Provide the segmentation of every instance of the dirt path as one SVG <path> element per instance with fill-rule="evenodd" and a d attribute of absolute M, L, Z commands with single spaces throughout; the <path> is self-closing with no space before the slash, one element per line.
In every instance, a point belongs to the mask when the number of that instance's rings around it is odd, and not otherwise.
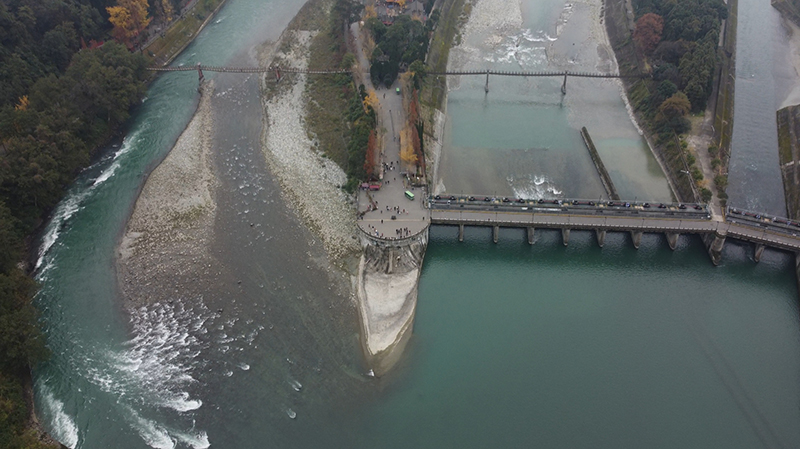
<path fill-rule="evenodd" d="M 714 158 L 708 151 L 708 147 L 713 143 L 714 129 L 713 125 L 714 113 L 710 104 L 702 117 L 693 118 L 691 132 L 686 139 L 690 149 L 696 154 L 697 161 L 701 168 L 706 183 L 706 187 L 712 192 L 712 198 L 709 204 L 712 214 L 713 219 L 719 221 L 724 220 L 724 216 L 714 179 L 716 175 L 712 167 L 711 162 Z"/>

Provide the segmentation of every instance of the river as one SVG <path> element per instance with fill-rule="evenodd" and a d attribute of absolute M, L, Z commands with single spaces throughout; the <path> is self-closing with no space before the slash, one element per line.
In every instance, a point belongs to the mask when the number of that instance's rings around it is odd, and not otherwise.
<path fill-rule="evenodd" d="M 192 115 L 197 99 L 195 73 L 164 75 L 149 87 L 148 98 L 134 115 L 124 139 L 75 181 L 44 232 L 38 278 L 43 288 L 37 298 L 53 358 L 35 370 L 37 411 L 48 430 L 71 448 L 261 448 L 490 446 L 597 447 L 799 447 L 800 327 L 792 257 L 768 249 L 759 264 L 752 263 L 752 248 L 728 243 L 721 267 L 712 267 L 699 240 L 682 236 L 674 253 L 660 236 L 646 234 L 637 252 L 625 234 L 609 234 L 601 250 L 589 233 L 575 232 L 565 249 L 556 232 L 537 231 L 536 244 L 528 247 L 521 232 L 502 230 L 499 245 L 492 244 L 487 230 L 468 229 L 465 243 L 458 244 L 453 229 L 434 227 L 421 279 L 416 325 L 405 356 L 394 371 L 379 380 L 363 375 L 355 311 L 325 275 L 318 240 L 302 227 L 265 166 L 256 142 L 260 129 L 255 79 L 244 75 L 215 75 L 217 116 L 215 165 L 220 172 L 220 239 L 212 250 L 231 274 L 218 289 L 198 298 L 182 297 L 128 313 L 121 305 L 113 268 L 115 246 L 145 175 L 164 156 Z M 611 109 L 613 82 L 593 100 L 591 87 L 570 84 L 563 100 L 556 80 L 544 82 L 514 109 L 553 120 L 534 134 L 543 140 L 552 130 L 564 130 L 558 147 L 528 142 L 527 126 L 507 128 L 509 141 L 501 150 L 521 153 L 517 161 L 533 164 L 523 151 L 554 153 L 565 147 L 563 161 L 543 161 L 562 170 L 502 173 L 505 157 L 486 165 L 498 174 L 461 187 L 508 194 L 537 186 L 536 176 L 547 175 L 546 185 L 566 196 L 602 194 L 582 142 L 566 145 L 582 122 L 607 145 L 600 152 L 624 196 L 670 197 L 630 120 L 618 95 Z M 231 0 L 176 64 L 252 64 L 255 42 L 276 38 L 302 2 Z M 564 3 L 526 1 L 523 17 L 533 33 L 553 33 Z M 492 79 L 489 98 L 476 81 L 477 101 L 493 108 L 494 92 L 515 91 L 520 86 Z M 459 112 L 471 122 L 469 101 L 453 95 L 467 110 L 449 104 L 451 133 L 468 127 L 458 121 Z M 602 111 L 587 112 L 569 102 L 582 91 L 583 105 L 600 102 Z M 614 163 L 614 139 L 628 144 L 624 163 Z M 597 6 L 573 6 L 597 12 Z"/>
<path fill-rule="evenodd" d="M 800 85 L 800 77 L 796 70 L 795 54 L 797 45 L 797 35 L 793 49 L 791 45 L 792 32 L 782 19 L 779 12 L 771 6 L 769 0 L 739 0 L 736 46 L 736 62 L 733 135 L 729 171 L 729 185 L 728 192 L 732 206 L 780 216 L 787 216 L 785 200 L 779 164 L 776 113 L 777 109 L 799 102 L 796 91 Z"/>
<path fill-rule="evenodd" d="M 490 78 L 488 94 L 484 92 L 484 76 L 455 79 L 448 97 L 448 116 L 438 189 L 457 194 L 481 194 L 535 198 L 548 197 L 596 199 L 606 196 L 596 170 L 579 134 L 581 127 L 587 128 L 621 197 L 627 200 L 670 201 L 671 195 L 667 182 L 656 161 L 630 117 L 620 94 L 619 80 L 568 78 L 567 95 L 561 93 L 562 78 Z M 480 70 L 490 68 L 498 70 L 616 72 L 617 68 L 601 22 L 601 1 L 567 2 L 553 0 L 506 1 L 497 13 L 476 6 L 461 47 L 452 50 L 449 65 L 451 69 Z"/>

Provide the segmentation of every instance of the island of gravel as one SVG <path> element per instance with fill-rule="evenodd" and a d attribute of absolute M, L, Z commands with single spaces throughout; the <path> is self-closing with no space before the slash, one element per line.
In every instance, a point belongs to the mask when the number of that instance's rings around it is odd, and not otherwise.
<path fill-rule="evenodd" d="M 263 131 L 262 150 L 270 170 L 281 186 L 284 199 L 296 212 L 306 226 L 322 240 L 330 263 L 350 276 L 352 304 L 359 310 L 362 346 L 370 374 L 381 377 L 399 360 L 412 333 L 417 300 L 417 287 L 427 242 L 427 231 L 387 245 L 382 240 L 369 237 L 356 226 L 356 200 L 342 189 L 347 180 L 345 172 L 321 152 L 319 139 L 307 122 L 308 105 L 317 100 L 308 94 L 306 75 L 285 75 L 278 84 L 270 73 L 262 78 Z M 210 102 L 214 87 L 210 81 L 201 85 L 201 96 L 196 113 L 166 158 L 149 176 L 137 201 L 118 248 L 117 269 L 120 288 L 128 306 L 135 307 L 173 299 L 177 293 L 184 297 L 202 297 L 227 270 L 209 252 L 214 238 L 217 179 L 211 159 L 212 152 L 213 112 Z M 259 64 L 302 69 L 308 67 L 310 43 L 323 28 L 328 15 L 312 11 L 330 11 L 330 0 L 311 0 L 305 5 L 276 42 L 260 49 Z"/>
<path fill-rule="evenodd" d="M 129 306 L 136 307 L 170 299 L 178 292 L 183 296 L 197 297 L 209 290 L 219 272 L 218 265 L 208 250 L 213 234 L 213 225 L 216 214 L 215 189 L 217 184 L 210 159 L 213 116 L 210 100 L 213 90 L 213 83 L 208 82 L 201 87 L 201 96 L 195 115 L 165 159 L 149 176 L 137 200 L 118 249 L 117 270 L 120 288 Z"/>
<path fill-rule="evenodd" d="M 347 179 L 345 172 L 318 149 L 326 146 L 307 120 L 308 109 L 312 103 L 319 107 L 318 99 L 307 90 L 307 75 L 290 75 L 283 77 L 278 84 L 270 73 L 262 79 L 263 102 L 265 122 L 262 147 L 270 169 L 280 184 L 286 201 L 293 206 L 306 226 L 321 238 L 332 264 L 347 272 L 351 279 L 351 299 L 359 312 L 362 349 L 370 375 L 380 376 L 389 371 L 400 358 L 411 335 L 416 308 L 418 283 L 427 242 L 427 232 L 401 241 L 395 240 L 388 246 L 360 231 L 356 225 L 357 209 L 353 196 L 341 190 Z M 303 69 L 308 68 L 311 42 L 325 27 L 318 15 L 305 14 L 307 8 L 329 8 L 331 3 L 324 0 L 311 0 L 283 34 L 276 47 L 280 49 L 260 62 L 264 65 L 276 64 L 288 68 Z"/>

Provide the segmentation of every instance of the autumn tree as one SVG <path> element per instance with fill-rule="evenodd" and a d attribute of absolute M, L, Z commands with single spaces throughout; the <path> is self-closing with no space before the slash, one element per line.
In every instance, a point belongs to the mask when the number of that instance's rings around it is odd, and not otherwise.
<path fill-rule="evenodd" d="M 376 170 L 377 164 L 376 165 L 377 155 L 377 138 L 376 131 L 373 129 L 370 133 L 367 145 L 366 158 L 365 156 L 364 168 L 367 178 L 376 179 L 378 178 L 378 174 Z"/>
<path fill-rule="evenodd" d="M 653 13 L 648 13 L 643 15 L 637 20 L 633 37 L 634 41 L 644 56 L 651 54 L 660 41 L 664 26 L 664 21 L 662 17 Z"/>
<path fill-rule="evenodd" d="M 401 160 L 412 165 L 416 165 L 418 159 L 416 154 L 411 140 L 411 136 L 412 128 L 407 126 L 401 130 L 400 135 L 400 145 L 401 149 L 400 154 Z"/>
<path fill-rule="evenodd" d="M 171 0 L 157 0 L 155 4 L 158 14 L 168 23 L 172 21 L 172 17 L 174 14 L 174 9 Z"/>
<path fill-rule="evenodd" d="M 655 125 L 663 131 L 672 131 L 676 133 L 681 133 L 686 132 L 689 128 L 689 123 L 686 117 L 691 110 L 691 104 L 685 93 L 678 92 L 665 100 L 658 108 L 655 118 Z"/>
<path fill-rule="evenodd" d="M 27 95 L 20 97 L 18 104 L 14 106 L 16 111 L 26 111 L 28 108 L 29 104 L 29 100 Z"/>
<path fill-rule="evenodd" d="M 148 16 L 147 10 L 149 5 L 147 0 L 117 0 L 117 6 L 107 7 L 106 9 L 109 15 L 109 20 L 114 26 L 112 34 L 116 40 L 124 44 L 129 48 L 133 47 L 133 41 L 147 26 L 151 20 Z"/>
<path fill-rule="evenodd" d="M 370 107 L 374 111 L 378 108 L 379 102 L 377 95 L 373 89 L 369 89 L 368 93 L 363 100 L 364 112 L 369 113 Z"/>

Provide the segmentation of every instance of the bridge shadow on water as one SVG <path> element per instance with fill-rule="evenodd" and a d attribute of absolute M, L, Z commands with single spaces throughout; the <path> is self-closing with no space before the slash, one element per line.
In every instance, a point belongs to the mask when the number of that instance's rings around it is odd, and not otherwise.
<path fill-rule="evenodd" d="M 699 236 L 682 235 L 674 252 L 661 234 L 644 234 L 639 250 L 634 249 L 629 233 L 608 232 L 603 249 L 598 246 L 593 231 L 574 231 L 566 248 L 558 230 L 536 230 L 534 244 L 529 246 L 525 230 L 502 228 L 496 244 L 490 228 L 466 227 L 463 243 L 458 241 L 458 228 L 434 225 L 430 231 L 430 242 L 421 280 L 417 320 L 406 360 L 394 378 L 404 386 L 392 391 L 379 411 L 369 417 L 369 423 L 397 430 L 397 439 L 386 447 L 450 441 L 462 447 L 488 447 L 500 440 L 510 447 L 692 447 L 765 448 L 798 447 L 797 413 L 800 328 L 793 256 L 768 248 L 759 263 L 754 263 L 752 245 L 732 242 L 724 247 L 721 266 L 714 267 Z M 415 415 L 400 415 L 413 403 Z M 417 428 L 412 437 L 400 429 Z"/>
<path fill-rule="evenodd" d="M 694 264 L 699 257 L 713 268 L 701 236 L 696 234 L 680 234 L 675 250 L 670 249 L 668 241 L 663 233 L 642 233 L 640 247 L 636 249 L 630 232 L 607 232 L 603 247 L 598 246 L 596 232 L 588 230 L 571 230 L 568 245 L 564 245 L 561 230 L 536 228 L 532 245 L 527 242 L 526 228 L 500 228 L 497 244 L 493 242 L 493 232 L 491 227 L 464 226 L 464 242 L 458 242 L 459 226 L 433 225 L 430 231 L 430 245 L 459 245 L 475 251 L 474 255 L 482 260 L 501 259 L 522 254 L 536 256 L 536 263 L 547 263 L 555 261 L 567 261 L 573 257 L 585 262 L 594 261 L 604 266 L 617 264 L 624 266 L 632 262 L 658 266 L 663 265 L 663 269 L 668 270 L 672 264 L 682 264 L 691 260 Z M 722 250 L 722 260 L 718 268 L 732 267 L 756 270 L 759 265 L 772 270 L 784 271 L 794 277 L 794 257 L 791 253 L 767 247 L 759 263 L 755 261 L 755 248 L 753 244 L 730 239 Z"/>

